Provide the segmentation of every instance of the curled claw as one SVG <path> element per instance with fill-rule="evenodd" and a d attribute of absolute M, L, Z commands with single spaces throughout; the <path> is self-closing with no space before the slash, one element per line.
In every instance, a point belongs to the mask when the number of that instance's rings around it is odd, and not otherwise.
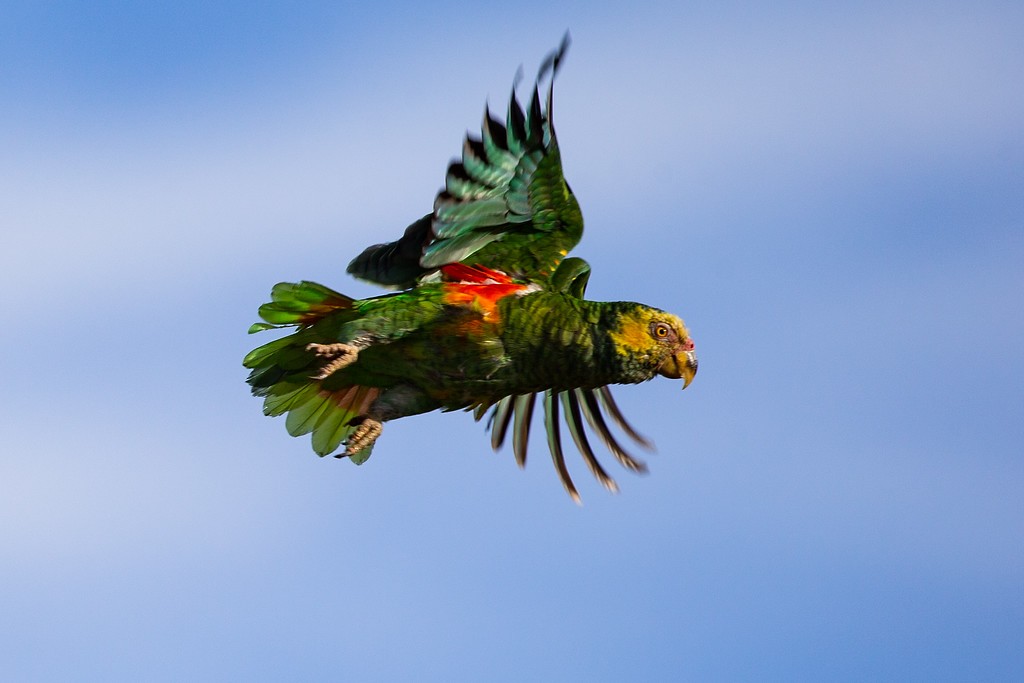
<path fill-rule="evenodd" d="M 358 356 L 358 347 L 343 343 L 323 344 L 311 343 L 306 346 L 306 351 L 312 351 L 319 360 L 327 362 L 312 379 L 323 380 L 335 372 L 355 362 Z"/>
<path fill-rule="evenodd" d="M 371 446 L 382 433 L 383 426 L 381 422 L 370 418 L 364 418 L 349 437 L 346 443 L 346 449 L 342 455 L 347 456 L 355 455 Z"/>

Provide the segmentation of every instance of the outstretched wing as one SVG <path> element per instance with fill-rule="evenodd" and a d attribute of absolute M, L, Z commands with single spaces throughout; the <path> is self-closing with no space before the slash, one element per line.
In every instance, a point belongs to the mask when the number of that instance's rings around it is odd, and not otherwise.
<path fill-rule="evenodd" d="M 610 491 L 616 492 L 619 487 L 597 460 L 584 428 L 584 420 L 621 465 L 634 472 L 647 472 L 646 464 L 625 451 L 610 429 L 605 414 L 630 438 L 647 450 L 653 446 L 630 425 L 617 406 L 608 386 L 593 389 L 579 389 L 507 396 L 495 403 L 488 422 L 493 450 L 501 449 L 511 425 L 513 438 L 513 454 L 520 467 L 525 467 L 529 431 L 536 402 L 540 401 L 543 406 L 547 443 L 558 475 L 567 492 L 578 503 L 580 497 L 566 466 L 561 440 L 561 412 L 573 440 L 591 473 Z M 581 258 L 567 258 L 561 262 L 551 278 L 549 288 L 583 298 L 591 267 Z M 490 406 L 482 405 L 475 408 L 474 415 L 478 421 L 482 418 Z"/>
<path fill-rule="evenodd" d="M 546 281 L 565 255 L 580 241 L 584 225 L 578 203 L 564 178 L 552 117 L 553 81 L 570 43 L 568 33 L 559 48 L 543 62 L 528 107 L 524 111 L 513 88 L 504 124 L 487 109 L 479 138 L 468 135 L 463 146 L 462 158 L 449 164 L 444 189 L 437 195 L 432 213 L 414 222 L 398 241 L 368 247 L 348 265 L 348 272 L 356 277 L 388 286 L 410 287 L 435 273 L 441 266 L 460 262 L 499 270 L 519 279 Z M 539 83 L 550 74 L 545 102 L 542 106 Z"/>

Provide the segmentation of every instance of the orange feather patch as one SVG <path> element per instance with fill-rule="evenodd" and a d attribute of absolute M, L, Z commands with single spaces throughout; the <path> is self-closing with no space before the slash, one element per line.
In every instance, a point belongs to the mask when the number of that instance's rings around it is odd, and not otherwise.
<path fill-rule="evenodd" d="M 450 305 L 461 305 L 471 307 L 482 313 L 483 321 L 490 323 L 500 322 L 500 318 L 496 306 L 498 301 L 508 296 L 530 291 L 531 285 L 514 282 L 512 278 L 503 272 L 481 266 L 468 266 L 461 264 L 452 264 L 441 267 L 442 274 L 446 282 L 444 286 L 444 303 Z"/>

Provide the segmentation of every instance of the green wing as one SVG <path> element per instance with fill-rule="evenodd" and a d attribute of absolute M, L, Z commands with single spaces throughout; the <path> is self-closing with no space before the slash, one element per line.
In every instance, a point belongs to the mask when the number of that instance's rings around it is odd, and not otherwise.
<path fill-rule="evenodd" d="M 587 424 L 623 467 L 635 472 L 646 472 L 646 465 L 624 449 L 609 428 L 605 413 L 628 436 L 644 448 L 651 449 L 652 445 L 629 424 L 614 401 L 609 386 L 594 389 L 578 389 L 508 396 L 495 403 L 488 423 L 493 450 L 501 449 L 511 425 L 513 429 L 513 454 L 520 467 L 525 466 L 529 431 L 535 406 L 539 398 L 543 406 L 547 443 L 558 475 L 567 492 L 577 503 L 581 500 L 567 468 L 561 443 L 560 411 L 573 440 L 591 473 L 610 491 L 617 492 L 618 486 L 599 463 L 589 442 L 583 423 Z M 554 291 L 562 291 L 583 299 L 591 268 L 582 258 L 567 258 L 561 262 L 550 278 L 549 288 Z M 477 406 L 473 415 L 478 421 L 483 417 L 490 406 Z"/>
<path fill-rule="evenodd" d="M 368 247 L 348 265 L 348 272 L 358 278 L 391 287 L 409 288 L 436 278 L 440 267 L 454 263 L 483 266 L 504 272 L 516 278 L 543 283 L 547 290 L 564 291 L 582 299 L 591 270 L 583 259 L 564 257 L 582 238 L 583 221 L 579 206 L 564 177 L 553 121 L 553 82 L 570 43 L 567 33 L 558 49 L 546 57 L 527 107 L 523 108 L 513 88 L 504 122 L 486 110 L 480 136 L 467 135 L 460 158 L 449 165 L 444 189 L 437 195 L 432 212 L 412 223 L 398 241 Z M 543 405 L 547 443 L 557 472 L 570 497 L 579 502 L 579 495 L 566 466 L 560 437 L 563 421 L 588 468 L 605 487 L 615 492 L 618 486 L 597 461 L 583 422 L 626 469 L 645 472 L 646 464 L 629 454 L 610 430 L 609 421 L 644 449 L 652 445 L 626 421 L 607 387 L 507 396 L 491 405 L 476 406 L 474 415 L 479 420 L 493 407 L 489 422 L 492 447 L 500 449 L 511 426 L 514 455 L 519 466 L 525 466 L 532 415 L 538 401 Z M 550 75 L 545 102 L 541 102 L 540 83 Z"/>
<path fill-rule="evenodd" d="M 437 195 L 432 212 L 410 225 L 400 240 L 367 248 L 348 265 L 348 272 L 356 277 L 388 286 L 410 287 L 434 274 L 442 265 L 460 262 L 492 268 L 524 280 L 546 281 L 564 256 L 580 241 L 584 226 L 579 206 L 563 176 L 560 153 L 552 119 L 553 81 L 570 43 L 568 33 L 559 48 L 545 59 L 527 109 L 523 109 L 513 88 L 504 124 L 486 110 L 480 137 L 466 136 L 461 159 L 449 164 L 444 189 Z M 550 72 L 546 101 L 542 106 L 539 84 Z"/>

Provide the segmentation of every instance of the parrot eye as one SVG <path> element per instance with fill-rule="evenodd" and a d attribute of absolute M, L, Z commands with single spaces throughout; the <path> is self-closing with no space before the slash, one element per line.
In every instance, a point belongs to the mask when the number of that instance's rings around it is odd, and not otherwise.
<path fill-rule="evenodd" d="M 671 327 L 667 324 L 662 322 L 653 322 L 650 327 L 650 334 L 656 339 L 662 340 L 667 339 L 673 336 Z"/>

